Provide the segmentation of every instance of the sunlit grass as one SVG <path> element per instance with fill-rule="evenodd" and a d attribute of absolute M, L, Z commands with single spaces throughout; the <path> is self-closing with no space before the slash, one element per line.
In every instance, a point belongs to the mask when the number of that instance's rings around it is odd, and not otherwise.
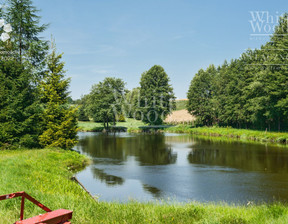
<path fill-rule="evenodd" d="M 45 150 L 31 150 L 1 151 L 0 154 L 0 194 L 6 194 L 18 191 L 25 191 L 48 207 L 54 210 L 59 208 L 70 209 L 74 211 L 72 223 L 76 224 L 113 223 L 223 223 L 288 223 L 288 207 L 282 204 L 264 205 L 234 206 L 230 206 L 226 204 L 209 204 L 193 202 L 188 204 L 172 203 L 143 203 L 132 201 L 124 204 L 118 203 L 96 202 L 74 182 L 70 180 L 73 170 L 77 170 L 87 164 L 88 160 L 78 153 L 69 151 L 43 149 Z M 0 224 L 14 223 L 19 217 L 20 199 L 11 199 L 6 201 L 0 201 Z M 27 202 L 25 210 L 25 217 L 31 217 L 44 212 Z"/>
<path fill-rule="evenodd" d="M 125 118 L 126 121 L 124 122 L 117 122 L 116 125 L 117 126 L 125 127 L 129 129 L 136 129 L 140 126 L 144 126 L 145 124 L 141 121 L 134 119 L 129 118 Z M 78 124 L 78 128 L 79 126 L 80 131 L 93 131 L 98 128 L 103 127 L 103 125 L 102 123 L 90 122 L 83 122 L 79 121 Z"/>
<path fill-rule="evenodd" d="M 242 140 L 246 140 L 262 142 L 283 143 L 288 143 L 288 133 L 282 132 L 277 132 L 261 131 L 245 129 L 237 129 L 229 127 L 203 127 L 193 128 L 187 125 L 177 125 L 179 126 L 168 128 L 170 129 L 166 129 L 168 132 L 183 133 L 210 136 L 220 137 L 233 138 Z"/>

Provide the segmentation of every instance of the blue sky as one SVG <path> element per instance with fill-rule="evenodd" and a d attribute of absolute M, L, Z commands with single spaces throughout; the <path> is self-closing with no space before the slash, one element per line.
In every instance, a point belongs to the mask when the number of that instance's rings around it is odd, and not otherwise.
<path fill-rule="evenodd" d="M 141 74 L 155 64 L 163 66 L 170 78 L 177 98 L 181 99 L 185 98 L 192 78 L 199 69 L 205 68 L 210 64 L 220 65 L 227 59 L 237 58 L 248 48 L 258 48 L 268 40 L 267 36 L 260 36 L 269 32 L 269 28 L 274 21 L 265 19 L 265 13 L 262 16 L 262 25 L 267 25 L 266 30 L 262 27 L 255 32 L 249 21 L 253 19 L 251 13 L 260 12 L 266 12 L 274 18 L 288 10 L 288 1 L 248 0 L 234 1 L 222 0 L 214 1 L 201 0 L 196 1 L 188 0 L 117 0 L 33 0 L 36 7 L 41 10 L 42 23 L 50 23 L 48 30 L 42 35 L 49 40 L 51 35 L 55 38 L 57 46 L 59 52 L 64 52 L 64 60 L 66 64 L 67 76 L 72 78 L 70 90 L 74 99 L 80 98 L 81 95 L 89 93 L 91 86 L 108 76 L 122 78 L 127 84 L 128 90 L 138 86 Z M 259 37 L 250 35 L 256 32 L 261 33 Z"/>

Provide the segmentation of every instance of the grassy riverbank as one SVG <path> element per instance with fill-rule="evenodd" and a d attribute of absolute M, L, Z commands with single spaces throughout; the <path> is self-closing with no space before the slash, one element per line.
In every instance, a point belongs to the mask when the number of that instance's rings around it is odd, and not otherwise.
<path fill-rule="evenodd" d="M 83 122 L 79 121 L 78 123 L 78 127 L 80 131 L 88 132 L 92 132 L 98 129 L 99 128 L 103 127 L 103 124 L 101 123 L 97 123 L 90 121 L 92 122 Z M 141 121 L 136 120 L 134 119 L 128 118 L 124 119 L 127 121 L 123 122 L 118 122 L 117 121 L 116 126 L 126 127 L 128 129 L 136 129 L 140 126 L 144 126 L 145 124 Z"/>
<path fill-rule="evenodd" d="M 280 204 L 268 205 L 230 206 L 222 204 L 208 204 L 192 203 L 183 205 L 175 203 L 175 205 L 131 202 L 125 204 L 117 203 L 112 203 L 96 202 L 92 199 L 74 182 L 70 180 L 72 173 L 81 168 L 89 161 L 86 158 L 74 152 L 58 150 L 32 150 L 0 151 L 0 194 L 4 194 L 19 191 L 26 191 L 45 205 L 52 209 L 64 208 L 74 210 L 73 224 L 111 223 L 288 223 L 288 207 Z M 14 223 L 19 217 L 20 199 L 12 199 L 5 201 L 0 201 L 0 224 Z M 25 210 L 25 217 L 30 217 L 44 212 L 27 202 Z"/>
<path fill-rule="evenodd" d="M 288 133 L 282 132 L 271 132 L 242 129 L 237 129 L 226 127 L 228 128 L 212 127 L 206 127 L 192 128 L 188 126 L 183 125 L 180 125 L 166 129 L 167 132 L 180 133 L 184 133 L 207 136 L 231 138 L 245 140 L 262 142 L 283 143 L 288 143 Z"/>
<path fill-rule="evenodd" d="M 227 127 L 201 127 L 195 128 L 188 125 L 179 125 L 172 127 L 168 127 L 168 124 L 166 129 L 165 127 L 164 132 L 179 133 L 184 133 L 198 135 L 202 136 L 221 137 L 229 139 L 242 140 L 261 142 L 282 143 L 288 144 L 288 132 L 277 132 L 261 131 L 245 129 L 238 129 Z M 125 122 L 118 122 L 115 126 L 127 128 L 128 132 L 135 132 L 133 133 L 141 132 L 141 128 L 140 130 L 139 127 L 148 126 L 141 121 L 136 120 L 127 118 Z M 101 127 L 103 127 L 101 123 L 89 122 L 79 122 L 78 125 L 80 131 L 91 131 L 91 132 L 95 131 Z"/>

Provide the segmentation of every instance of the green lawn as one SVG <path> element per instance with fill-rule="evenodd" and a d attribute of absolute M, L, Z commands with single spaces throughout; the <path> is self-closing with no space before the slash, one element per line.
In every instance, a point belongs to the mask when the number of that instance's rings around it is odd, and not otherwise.
<path fill-rule="evenodd" d="M 126 122 L 117 122 L 116 125 L 117 126 L 127 127 L 129 129 L 136 129 L 140 126 L 144 126 L 145 125 L 142 121 L 134 120 L 136 119 L 126 118 Z M 83 122 L 79 121 L 78 124 L 78 128 L 79 126 L 80 131 L 92 131 L 96 128 L 101 127 L 103 127 L 103 125 L 102 123 L 88 122 Z"/>
<path fill-rule="evenodd" d="M 74 172 L 89 162 L 85 157 L 75 152 L 59 150 L 53 150 L 45 149 L 43 150 L 30 150 L 0 151 L 0 195 L 20 191 L 25 191 L 45 205 L 53 210 L 61 208 L 74 210 L 72 224 L 117 223 L 209 223 L 282 223 L 288 223 L 288 207 L 280 204 L 268 205 L 230 206 L 223 204 L 201 204 L 196 202 L 187 204 L 182 204 L 176 203 L 172 204 L 140 203 L 133 201 L 124 204 L 115 202 L 115 203 L 96 202 L 78 185 L 70 179 Z M 14 223 L 19 217 L 20 199 L 11 199 L 4 201 L 0 201 L 0 224 Z M 32 204 L 27 202 L 25 205 L 25 217 L 30 217 L 44 212 L 37 208 Z"/>

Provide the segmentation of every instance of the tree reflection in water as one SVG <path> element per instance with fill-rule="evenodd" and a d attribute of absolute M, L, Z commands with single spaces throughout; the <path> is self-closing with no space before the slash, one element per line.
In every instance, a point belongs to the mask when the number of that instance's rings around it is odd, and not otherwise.
<path fill-rule="evenodd" d="M 85 171 L 81 172 L 83 180 L 92 192 L 102 195 L 106 200 L 111 201 L 117 199 L 125 201 L 132 195 L 141 200 L 148 198 L 170 198 L 175 196 L 180 201 L 192 200 L 207 201 L 222 201 L 236 203 L 247 203 L 247 201 L 288 201 L 288 149 L 269 145 L 234 142 L 220 141 L 188 135 L 158 134 L 151 135 L 147 134 L 134 134 L 122 133 L 113 135 L 90 133 L 80 133 L 80 140 L 76 149 L 89 156 L 93 159 L 93 164 Z"/>
<path fill-rule="evenodd" d="M 202 164 L 214 166 L 220 166 L 234 168 L 249 171 L 261 171 L 288 174 L 288 153 L 282 153 L 288 150 L 280 147 L 276 147 L 270 146 L 263 150 L 266 146 L 259 144 L 235 142 L 231 143 L 227 142 L 222 142 L 210 140 L 201 140 L 201 138 L 195 142 L 188 156 L 188 159 L 191 164 Z"/>
<path fill-rule="evenodd" d="M 79 143 L 77 149 L 87 154 L 93 158 L 98 158 L 94 160 L 95 164 L 99 163 L 103 164 L 108 163 L 109 165 L 113 164 L 118 165 L 126 161 L 129 156 L 134 156 L 139 163 L 139 165 L 162 165 L 175 164 L 178 155 L 173 153 L 171 147 L 165 143 L 165 136 L 161 134 L 153 135 L 146 134 L 140 135 L 136 135 L 132 137 L 122 137 L 118 135 L 108 134 L 98 134 L 93 136 L 88 136 L 79 140 Z"/>
<path fill-rule="evenodd" d="M 162 195 L 161 192 L 162 194 L 161 190 L 155 187 L 149 186 L 151 185 L 143 184 L 143 189 L 151 193 L 152 194 L 154 198 L 161 198 Z"/>
<path fill-rule="evenodd" d="M 102 182 L 104 182 L 107 184 L 105 185 L 112 186 L 117 185 L 121 185 L 126 181 L 123 178 L 112 175 L 110 175 L 104 172 L 103 170 L 93 167 L 92 169 L 93 173 L 93 177 L 98 179 Z"/>

